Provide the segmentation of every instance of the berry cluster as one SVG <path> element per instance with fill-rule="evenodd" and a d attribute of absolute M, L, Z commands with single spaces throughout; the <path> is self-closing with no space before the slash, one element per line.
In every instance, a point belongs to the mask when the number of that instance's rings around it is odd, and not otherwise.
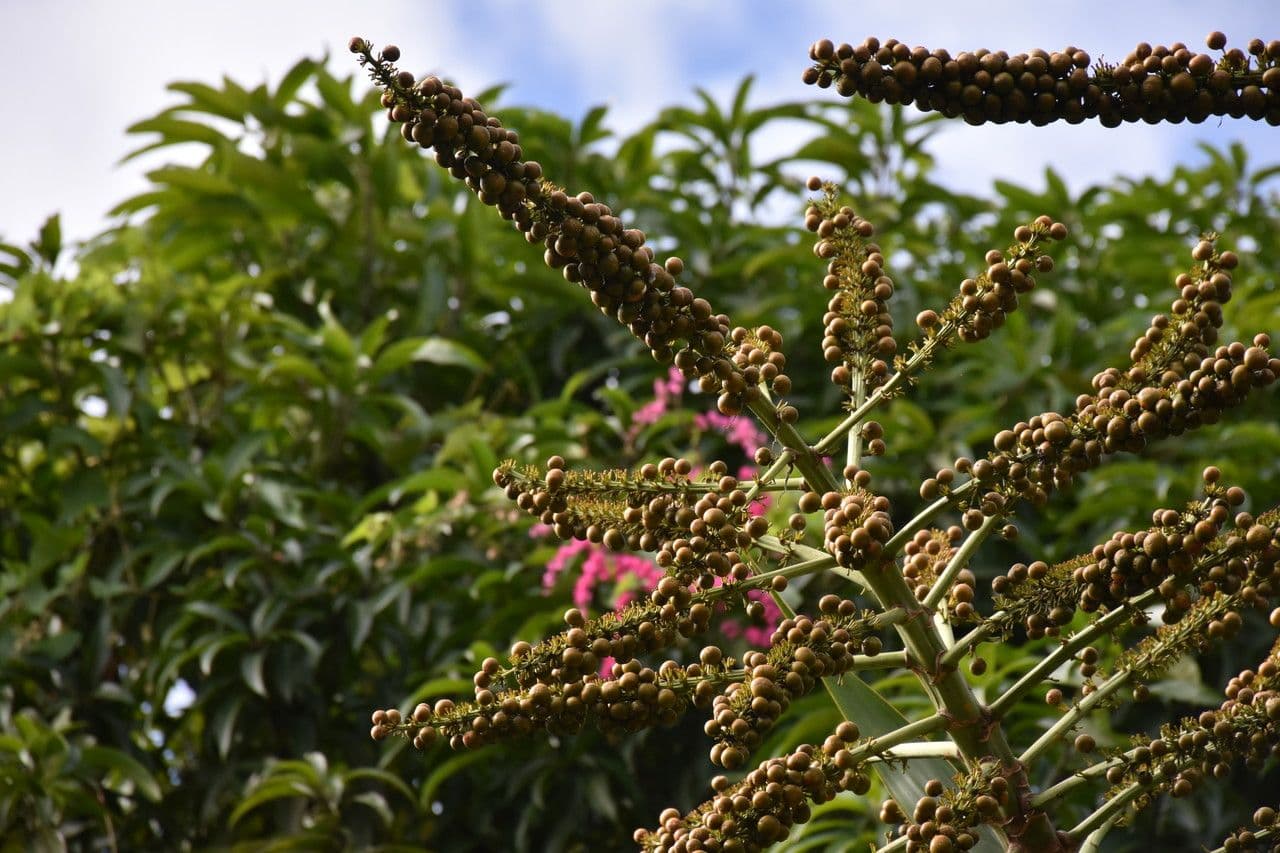
<path fill-rule="evenodd" d="M 720 391 L 717 401 L 717 410 L 728 417 L 740 414 L 745 406 L 761 397 L 758 386 L 761 382 L 768 383 L 775 394 L 785 395 L 791 392 L 791 379 L 783 371 L 786 366 L 782 334 L 765 324 L 753 330 L 738 326 L 732 329 L 729 336 L 733 349 L 730 362 L 705 360 L 690 349 L 677 354 L 674 364 L 687 376 L 699 376 L 699 387 L 706 392 Z M 782 406 L 780 416 L 784 422 L 793 423 L 798 419 L 798 411 L 792 406 Z"/>
<path fill-rule="evenodd" d="M 1280 643 L 1276 644 L 1266 660 L 1255 670 L 1245 670 L 1231 680 L 1225 691 L 1226 699 L 1217 710 L 1203 712 L 1198 717 L 1185 719 L 1180 724 L 1164 727 L 1159 737 L 1138 741 L 1136 748 L 1120 757 L 1107 772 L 1107 780 L 1114 786 L 1137 783 L 1152 792 L 1167 792 L 1176 797 L 1187 797 L 1208 778 L 1222 778 L 1230 773 L 1232 764 L 1239 759 L 1256 771 L 1270 758 L 1280 757 Z"/>
<path fill-rule="evenodd" d="M 710 753 L 712 762 L 731 770 L 742 766 L 751 751 L 795 699 L 811 691 L 819 678 L 841 675 L 852 667 L 855 649 L 872 655 L 880 650 L 880 640 L 874 636 L 866 614 L 860 613 L 853 602 L 829 594 L 819 603 L 823 616 L 816 620 L 801 616 L 783 620 L 771 638 L 769 652 L 750 651 L 744 656 L 745 680 L 730 685 L 713 702 L 711 718 L 704 727 L 707 735 L 717 740 Z"/>
<path fill-rule="evenodd" d="M 699 479 L 693 479 L 693 464 L 685 459 L 666 458 L 659 463 L 642 465 L 637 471 L 569 472 L 562 456 L 549 459 L 544 473 L 533 468 L 519 469 L 509 460 L 494 471 L 494 482 L 524 509 L 551 527 L 557 536 L 599 543 L 612 550 L 656 551 L 656 562 L 669 576 L 653 592 L 652 601 L 659 606 L 672 602 L 679 607 L 688 606 L 690 583 L 709 590 L 723 580 L 743 581 L 754 573 L 739 551 L 769 530 L 766 518 L 748 515 L 749 498 L 723 462 L 713 462 Z"/>
<path fill-rule="evenodd" d="M 1264 806 L 1257 809 L 1252 816 L 1253 829 L 1241 829 L 1234 832 L 1225 839 L 1222 845 L 1223 853 L 1251 853 L 1251 851 L 1270 851 L 1270 853 L 1280 853 L 1280 839 L 1277 835 L 1277 809 L 1269 806 Z"/>
<path fill-rule="evenodd" d="M 732 669 L 733 660 L 724 658 L 714 646 L 703 650 L 702 662 L 683 666 L 668 660 L 656 671 L 635 660 L 613 666 L 610 679 L 591 674 L 577 681 L 555 684 L 536 683 L 527 689 L 496 692 L 480 687 L 475 702 L 438 701 L 432 706 L 421 702 L 407 718 L 394 708 L 373 712 L 371 735 L 377 741 L 395 733 L 410 739 L 416 747 L 423 750 L 445 735 L 454 750 L 469 749 L 542 730 L 555 735 L 576 733 L 590 722 L 610 736 L 675 723 L 691 704 L 706 709 L 721 684 L 743 679 L 743 671 Z"/>
<path fill-rule="evenodd" d="M 679 356 L 681 369 L 699 376 L 715 376 L 722 390 L 722 411 L 731 415 L 762 396 L 758 385 L 746 382 L 724 352 L 731 332 L 728 316 L 714 313 L 711 304 L 677 282 L 685 269 L 682 260 L 674 256 L 659 265 L 641 230 L 627 227 L 611 208 L 587 192 L 571 195 L 547 182 L 537 161 L 524 161 L 518 135 L 457 88 L 433 76 L 415 82 L 413 75 L 395 68 L 401 51 L 389 45 L 376 55 L 367 40 L 356 37 L 348 45 L 383 90 L 382 100 L 391 121 L 400 124 L 404 138 L 434 151 L 437 162 L 520 230 L 530 244 L 543 243 L 546 264 L 589 291 L 593 302 L 605 315 L 613 316 L 649 347 L 655 359 L 666 363 Z"/>
<path fill-rule="evenodd" d="M 884 543 L 890 540 L 895 529 L 889 513 L 890 503 L 887 497 L 873 494 L 865 488 L 870 482 L 870 473 L 864 470 L 853 472 L 853 487 L 845 492 L 830 491 L 822 495 L 818 503 L 824 511 L 824 546 L 835 558 L 839 565 L 851 568 L 861 568 L 872 563 L 882 555 Z M 817 497 L 816 493 L 808 493 L 804 499 L 808 505 Z"/>
<path fill-rule="evenodd" d="M 515 642 L 510 651 L 510 666 L 503 668 L 496 658 L 486 658 L 473 678 L 477 691 L 508 686 L 526 688 L 536 683 L 564 684 L 579 680 L 598 671 L 607 657 L 623 664 L 644 653 L 659 651 L 677 643 L 679 639 L 695 636 L 707 631 L 713 611 L 708 601 L 690 601 L 680 608 L 673 603 L 661 607 L 644 603 L 635 603 L 619 611 L 607 613 L 589 621 L 577 608 L 569 609 L 564 616 L 568 629 L 534 645 L 524 641 Z"/>
<path fill-rule="evenodd" d="M 1175 435 L 1215 421 L 1254 388 L 1269 386 L 1280 372 L 1280 362 L 1266 353 L 1271 340 L 1264 334 L 1254 337 L 1252 348 L 1238 342 L 1211 350 L 1222 322 L 1222 303 L 1231 298 L 1231 271 L 1238 262 L 1233 252 L 1218 252 L 1209 238 L 1198 243 L 1192 254 L 1197 265 L 1174 281 L 1180 290 L 1169 315 L 1158 314 L 1132 348 L 1133 365 L 1124 371 L 1110 367 L 1093 377 L 1094 394 L 1081 394 L 1069 416 L 1049 411 L 997 433 L 987 459 L 975 461 L 963 457 L 920 484 L 920 497 L 930 501 L 951 491 L 958 471 L 988 490 L 972 500 L 986 517 L 1004 509 L 1004 497 L 1018 497 L 1040 505 L 1053 489 L 1068 486 L 1076 473 L 1090 469 L 1107 453 L 1142 450 L 1150 440 Z M 918 319 L 925 329 L 935 328 L 941 320 L 956 321 L 952 312 L 982 305 L 982 279 L 965 279 L 960 292 L 974 291 L 940 318 L 927 310 Z M 1001 278 L 1017 271 L 995 259 L 986 276 Z M 973 530 L 983 521 L 977 514 L 967 514 L 964 525 Z M 1014 237 L 1034 237 L 1033 227 L 1028 230 Z M 1056 225 L 1037 222 L 1051 234 Z"/>
<path fill-rule="evenodd" d="M 1118 65 L 1098 62 L 1090 73 L 1090 54 L 1073 46 L 1052 53 L 1039 49 L 1013 55 L 985 49 L 955 54 L 872 37 L 856 47 L 823 39 L 810 46 L 810 58 L 816 63 L 804 71 L 803 82 L 825 88 L 833 86 L 844 97 L 859 95 L 875 103 L 916 104 L 922 111 L 933 111 L 974 124 L 1016 122 L 1041 126 L 1060 119 L 1075 124 L 1094 118 L 1110 128 L 1125 122 L 1201 122 L 1211 116 L 1249 117 L 1280 125 L 1280 41 L 1253 40 L 1248 47 L 1252 58 L 1236 48 L 1217 57 L 1194 52 L 1181 42 L 1167 46 L 1141 43 Z M 1216 31 L 1205 40 L 1211 50 L 1222 51 L 1227 38 Z"/>
<path fill-rule="evenodd" d="M 1052 257 L 1041 253 L 1040 248 L 1046 240 L 1061 241 L 1068 235 L 1067 226 L 1042 215 L 1030 224 L 1020 226 L 1013 231 L 1014 243 L 1004 252 L 992 249 L 985 255 L 986 271 L 975 278 L 966 278 L 960 284 L 958 294 L 941 314 L 930 309 L 921 312 L 915 320 L 928 339 L 942 335 L 949 340 L 952 334 L 957 334 L 963 342 L 970 343 L 983 340 L 1004 323 L 1006 316 L 1018 308 L 1018 294 L 1030 292 L 1035 286 L 1034 272 L 1048 273 L 1053 269 Z"/>
<path fill-rule="evenodd" d="M 724 776 L 717 776 L 711 783 L 716 796 L 685 816 L 673 808 L 662 812 L 657 830 L 636 830 L 635 841 L 644 851 L 755 853 L 786 837 L 792 826 L 809 821 L 812 804 L 828 802 L 840 791 L 867 792 L 871 781 L 860 769 L 860 759 L 852 749 L 860 734 L 855 723 L 842 722 L 819 749 L 807 744 L 789 755 L 766 760 L 735 786 Z"/>
<path fill-rule="evenodd" d="M 1216 251 L 1216 237 L 1210 233 L 1191 250 L 1194 263 L 1190 271 L 1177 276 L 1173 284 L 1179 291 L 1168 312 L 1155 315 L 1145 333 L 1136 340 L 1130 354 L 1132 365 L 1124 372 L 1112 367 L 1094 378 L 1094 389 L 1118 388 L 1136 396 L 1149 386 L 1172 387 L 1197 367 L 1217 341 L 1223 318 L 1222 305 L 1230 300 L 1232 293 L 1231 271 L 1238 267 L 1239 259 L 1233 251 Z"/>
<path fill-rule="evenodd" d="M 810 190 L 826 189 L 824 196 L 811 202 L 805 214 L 805 227 L 817 235 L 814 251 L 818 257 L 828 260 L 827 273 L 823 280 L 824 288 L 833 292 L 824 317 L 823 355 L 826 362 L 837 365 L 831 372 L 831 381 L 847 393 L 851 393 L 851 382 L 855 373 L 861 376 L 865 389 L 873 390 L 885 381 L 889 374 L 889 364 L 897 350 L 888 303 L 894 292 L 894 282 L 884 271 L 885 260 L 878 244 L 867 241 L 875 234 L 873 225 L 837 201 L 837 188 L 814 177 L 807 182 Z"/>
<path fill-rule="evenodd" d="M 992 582 L 1001 625 L 1006 630 L 1020 620 L 1032 639 L 1057 634 L 1060 627 L 1071 622 L 1077 608 L 1089 612 L 1115 608 L 1130 598 L 1151 590 L 1164 602 L 1163 620 L 1171 625 L 1180 621 L 1199 603 L 1216 595 L 1243 596 L 1242 603 L 1256 607 L 1275 595 L 1274 583 L 1266 576 L 1278 553 L 1275 541 L 1280 519 L 1274 511 L 1257 517 L 1241 512 L 1231 519 L 1234 529 L 1222 531 L 1230 515 L 1228 507 L 1238 505 L 1244 495 L 1238 488 L 1216 489 L 1217 494 L 1180 512 L 1172 509 L 1156 510 L 1153 528 L 1135 533 L 1119 532 L 1090 553 L 1051 567 L 1039 560 L 1029 565 L 1018 564 Z M 1205 471 L 1211 488 L 1219 476 L 1216 467 Z M 1263 584 L 1250 580 L 1260 573 Z"/>
<path fill-rule="evenodd" d="M 1076 401 L 1076 410 L 1068 415 L 1047 411 L 994 436 L 994 451 L 984 460 L 957 459 L 954 470 L 946 467 L 922 484 L 921 495 L 929 500 L 949 491 L 957 471 L 971 475 L 976 484 L 992 490 L 981 498 L 997 511 L 1003 508 L 995 496 L 1019 497 L 1039 506 L 1045 502 L 1050 491 L 1070 485 L 1075 475 L 1096 466 L 1104 455 L 1122 451 L 1139 452 L 1151 441 L 1216 422 L 1225 410 L 1241 403 L 1251 391 L 1271 385 L 1280 371 L 1280 360 L 1269 355 L 1270 337 L 1265 334 L 1256 335 L 1251 346 L 1237 342 L 1208 351 L 1203 342 L 1215 334 L 1221 313 L 1208 310 L 1218 302 L 1204 302 L 1193 317 L 1181 325 L 1192 342 L 1180 361 L 1169 361 L 1163 356 L 1183 348 L 1163 349 L 1160 356 L 1145 352 L 1165 368 L 1155 378 L 1139 363 L 1127 375 L 1113 368 L 1094 376 L 1095 394 L 1082 394 Z M 1183 289 L 1217 288 L 1230 278 L 1217 271 L 1206 282 Z M 1224 265 L 1223 257 L 1207 259 L 1205 269 Z M 982 520 L 965 518 L 969 529 Z M 1136 391 L 1128 387 L 1141 382 Z"/>
<path fill-rule="evenodd" d="M 903 547 L 904 559 L 902 573 L 917 598 L 923 601 L 944 569 L 955 554 L 957 546 L 964 536 L 961 527 L 953 525 L 946 530 L 922 529 Z M 955 621 L 967 621 L 975 615 L 973 601 L 975 593 L 976 577 L 970 569 L 964 568 L 957 573 L 955 580 L 948 593 L 948 611 Z"/>
<path fill-rule="evenodd" d="M 1002 807 L 1009 806 L 1011 789 L 1008 779 L 996 772 L 993 765 L 985 764 L 962 778 L 957 786 L 947 789 L 939 779 L 926 781 L 923 794 L 916 802 L 909 818 L 896 800 L 887 800 L 882 804 L 879 816 L 882 822 L 897 825 L 896 836 L 906 839 L 905 850 L 909 853 L 948 853 L 968 850 L 975 846 L 979 838 L 973 828 L 986 821 L 999 821 Z"/>

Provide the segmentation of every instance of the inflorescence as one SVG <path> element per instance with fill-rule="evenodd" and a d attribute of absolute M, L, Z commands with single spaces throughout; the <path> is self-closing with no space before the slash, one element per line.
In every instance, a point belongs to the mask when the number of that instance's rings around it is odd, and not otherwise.
<path fill-rule="evenodd" d="M 1137 697 L 1178 658 L 1238 632 L 1245 608 L 1270 609 L 1270 624 L 1280 629 L 1280 508 L 1257 514 L 1240 511 L 1246 495 L 1206 468 L 1204 499 L 1155 512 L 1148 530 L 1121 531 L 1074 560 L 1015 564 L 991 583 L 997 611 L 985 619 L 975 609 L 976 576 L 967 563 L 988 533 L 1017 534 L 1009 520 L 1021 500 L 1038 506 L 1110 455 L 1209 424 L 1280 375 L 1267 335 L 1220 345 L 1217 337 L 1238 259 L 1207 233 L 1192 250 L 1193 266 L 1174 280 L 1178 296 L 1133 344 L 1129 365 L 1102 370 L 1067 413 L 1043 412 L 996 434 L 984 458 L 961 457 L 920 484 L 927 509 L 896 525 L 888 497 L 876 494 L 860 456 L 885 453 L 884 426 L 866 416 L 912 381 L 944 347 L 988 338 L 1055 264 L 1045 248 L 1067 237 L 1067 227 L 1045 215 L 1015 229 L 1010 247 L 986 253 L 984 273 L 963 280 L 950 304 L 917 314 L 921 338 L 899 354 L 889 306 L 896 288 L 872 225 L 840 201 L 837 187 L 812 177 L 805 226 L 816 235 L 814 253 L 826 262 L 823 355 L 851 413 L 828 437 L 810 447 L 796 431 L 781 333 L 769 326 L 735 327 L 681 281 L 685 264 L 674 256 L 659 264 L 644 237 L 586 191 L 573 196 L 545 179 L 538 163 L 525 160 L 518 136 L 451 84 L 397 70 L 400 51 L 356 38 L 349 46 L 380 86 L 390 121 L 543 250 L 546 264 L 589 291 L 592 302 L 709 394 L 725 416 L 752 410 L 784 447 L 753 454 L 763 472 L 745 485 L 718 460 L 697 473 L 693 461 L 672 457 L 628 471 L 572 471 L 558 455 L 539 468 L 506 461 L 493 472 L 495 486 L 560 538 L 586 541 L 607 549 L 652 552 L 663 576 L 642 600 L 593 618 L 575 607 L 564 614 L 565 630 L 538 643 L 516 642 L 505 662 L 486 657 L 473 677 L 474 699 L 376 710 L 371 737 L 404 736 L 421 750 L 442 739 L 460 750 L 541 732 L 559 735 L 593 725 L 611 737 L 675 722 L 692 708 L 705 713 L 712 763 L 739 770 L 789 706 L 824 679 L 856 678 L 855 669 L 906 665 L 923 681 L 938 713 L 875 738 L 862 738 L 855 722 L 843 721 L 823 743 L 764 761 L 737 783 L 716 776 L 712 799 L 685 815 L 671 808 L 634 840 L 649 851 L 756 851 L 776 842 L 839 792 L 870 790 L 869 762 L 914 739 L 915 755 L 939 755 L 927 738 L 946 729 L 967 768 L 948 784 L 932 778 L 908 815 L 895 800 L 885 801 L 880 818 L 897 827 L 893 848 L 940 853 L 974 847 L 981 823 L 1000 825 L 1016 846 L 1060 852 L 1161 792 L 1183 797 L 1242 758 L 1250 767 L 1280 753 L 1280 642 L 1263 664 L 1232 679 L 1224 704 L 1107 756 L 1034 796 L 1024 766 L 1129 686 Z M 857 47 L 817 41 L 805 81 L 875 101 L 912 103 L 972 122 L 1199 121 L 1213 114 L 1280 122 L 1280 41 L 1210 56 L 1175 46 L 1140 45 L 1121 64 L 1095 63 L 1082 50 L 950 53 L 869 39 Z M 853 580 L 879 599 L 875 610 L 830 593 L 820 598 L 817 616 L 788 615 L 762 648 L 735 659 L 709 644 L 688 664 L 644 659 L 707 631 L 716 614 L 758 589 L 779 598 L 792 578 L 827 570 Z M 979 642 L 1022 626 L 1031 639 L 1058 635 L 1081 610 L 1095 615 L 986 708 L 979 704 L 954 664 Z M 1073 705 L 1056 686 L 1044 696 L 1063 716 L 1020 757 L 1012 753 L 998 726 L 1011 704 L 1065 663 L 1078 663 L 1083 684 Z M 1054 830 L 1042 807 L 1066 790 L 1104 776 L 1112 787 L 1109 800 L 1069 834 Z M 1107 664 L 1094 643 L 1146 621 L 1146 607 L 1159 603 L 1165 624 Z M 1274 841 L 1275 811 L 1265 806 L 1222 850 L 1249 850 Z M 782 533 L 752 505 L 763 488 L 800 492 Z M 851 452 L 840 484 L 822 456 L 847 434 Z M 808 514 L 823 513 L 823 550 L 803 544 Z M 972 634 L 955 643 L 941 639 L 938 623 L 977 622 Z M 880 631 L 896 626 L 907 648 L 885 655 Z M 1089 756 L 1098 746 L 1091 734 L 1079 733 L 1075 752 Z M 958 510 L 959 524 L 933 528 L 936 514 Z M 804 477 L 779 485 L 772 479 L 794 465 Z M 1209 49 L 1223 51 L 1226 37 L 1214 32 Z"/>
<path fill-rule="evenodd" d="M 811 46 L 810 57 L 815 63 L 804 71 L 803 82 L 825 88 L 834 86 L 841 96 L 861 96 L 875 103 L 910 104 L 973 124 L 1015 122 L 1042 125 L 1061 119 L 1073 124 L 1094 118 L 1110 128 L 1125 122 L 1201 122 L 1212 116 L 1246 117 L 1280 125 L 1280 41 L 1251 40 L 1247 53 L 1235 47 L 1217 57 L 1192 51 L 1180 41 L 1169 46 L 1141 43 L 1118 64 L 1093 61 L 1088 53 L 1073 46 L 1052 53 L 1038 49 L 1018 54 L 982 49 L 954 54 L 872 37 L 855 46 L 820 40 Z M 1224 51 L 1227 37 L 1215 31 L 1205 41 L 1211 51 Z"/>

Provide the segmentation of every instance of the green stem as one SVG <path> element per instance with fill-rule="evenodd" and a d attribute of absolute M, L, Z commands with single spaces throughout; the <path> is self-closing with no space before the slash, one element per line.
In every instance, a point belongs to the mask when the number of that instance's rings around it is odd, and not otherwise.
<path fill-rule="evenodd" d="M 916 758 L 938 758 L 957 759 L 961 757 L 959 750 L 955 743 L 949 740 L 927 741 L 907 743 L 894 747 L 882 754 L 878 759 L 887 761 L 892 760 Z"/>
<path fill-rule="evenodd" d="M 936 665 L 947 649 L 936 627 L 923 609 L 890 556 L 886 555 L 880 562 L 864 571 L 870 587 L 885 607 L 898 607 L 920 618 L 911 618 L 899 625 L 898 630 L 907 651 L 913 659 L 924 663 L 924 668 L 918 672 L 937 708 L 946 715 L 948 732 L 967 762 L 974 764 L 987 757 L 994 757 L 1011 770 L 1008 778 L 1018 796 L 1011 797 L 1006 818 L 1022 843 L 1032 849 L 1057 852 L 1061 849 L 1051 823 L 1043 813 L 1027 813 L 1022 808 L 1020 798 L 1024 792 L 1029 792 L 1029 783 L 1023 765 L 1019 765 L 1002 729 L 992 721 L 990 714 L 977 700 L 967 680 L 957 669 L 941 669 Z"/>
<path fill-rule="evenodd" d="M 859 572 L 837 566 L 835 558 L 825 551 L 796 543 L 784 542 L 772 536 L 764 536 L 756 540 L 755 544 L 763 550 L 786 557 L 797 556 L 804 558 L 804 562 L 787 566 L 757 575 L 750 579 L 753 587 L 763 583 L 755 583 L 761 579 L 770 579 L 776 576 L 791 577 L 814 573 L 823 570 L 830 570 L 855 583 L 864 589 L 868 589 L 865 577 Z"/>
<path fill-rule="evenodd" d="M 946 323 L 914 353 L 906 363 L 851 412 L 845 419 L 818 442 L 813 449 L 819 454 L 827 454 L 845 436 L 866 418 L 870 413 L 893 395 L 897 388 L 926 366 L 932 358 L 934 350 L 945 345 L 957 327 L 950 323 Z"/>
<path fill-rule="evenodd" d="M 929 610 L 935 609 L 950 590 L 960 572 L 967 566 L 971 558 L 997 524 L 1002 521 L 1002 516 L 997 514 L 986 518 L 978 529 L 972 532 L 956 552 L 923 601 L 923 606 Z"/>
<path fill-rule="evenodd" d="M 853 403 L 856 411 L 866 400 L 866 385 L 863 367 L 861 363 L 854 366 L 852 382 Z M 848 437 L 847 460 L 849 466 L 860 467 L 862 452 L 862 440 L 861 431 L 851 430 Z"/>
<path fill-rule="evenodd" d="M 1126 764 L 1138 754 L 1138 747 L 1119 756 L 1093 764 L 1032 797 L 1031 802 L 1033 807 L 1040 808 L 1105 774 L 1110 768 Z"/>
<path fill-rule="evenodd" d="M 1272 827 L 1250 830 L 1251 833 L 1256 841 L 1265 841 L 1275 836 L 1280 827 L 1272 826 Z M 1223 846 L 1211 851 L 1211 853 L 1228 853 L 1227 848 Z"/>
<path fill-rule="evenodd" d="M 1097 853 L 1101 848 L 1101 842 L 1122 816 L 1118 813 L 1114 813 L 1103 824 L 1095 829 L 1085 838 L 1080 847 L 1078 853 Z"/>
<path fill-rule="evenodd" d="M 826 558 L 831 561 L 831 565 L 835 565 L 835 558 L 825 551 L 796 542 L 785 542 L 773 536 L 767 535 L 755 540 L 755 544 L 764 550 L 784 556 L 802 556 L 806 561 Z"/>
<path fill-rule="evenodd" d="M 1113 820 L 1113 815 L 1118 817 L 1131 802 L 1143 793 L 1145 787 L 1139 783 L 1133 783 L 1113 797 L 1087 817 L 1075 827 L 1069 831 L 1068 835 L 1073 839 L 1081 839 Z"/>
<path fill-rule="evenodd" d="M 804 478 L 810 489 L 822 493 L 840 490 L 840 485 L 832 472 L 822 460 L 821 454 L 815 453 L 797 430 L 790 424 L 784 422 L 780 419 L 776 410 L 763 397 L 749 403 L 749 408 L 756 416 L 762 425 L 785 447 L 793 451 L 795 466 Z"/>
<path fill-rule="evenodd" d="M 1100 703 L 1111 694 L 1125 685 L 1133 675 L 1133 671 L 1125 669 L 1113 675 L 1071 708 L 1017 759 L 1023 765 L 1030 765 L 1037 759 L 1055 742 L 1061 738 Z"/>
<path fill-rule="evenodd" d="M 765 488 L 765 484 L 769 483 L 782 471 L 792 465 L 795 452 L 789 448 L 785 448 L 768 468 L 758 476 L 753 484 L 747 491 L 748 502 L 753 499 Z M 804 482 L 802 478 L 795 488 L 800 488 L 804 486 Z M 791 483 L 793 478 L 787 478 L 786 482 Z"/>
<path fill-rule="evenodd" d="M 886 555 L 896 555 L 918 531 L 925 528 L 940 513 L 953 506 L 956 501 L 977 488 L 977 480 L 970 480 L 927 506 L 897 531 L 884 546 L 882 553 Z"/>
<path fill-rule="evenodd" d="M 859 671 L 876 669 L 905 668 L 912 663 L 906 651 L 898 651 L 882 652 L 873 656 L 855 655 L 852 670 Z"/>
<path fill-rule="evenodd" d="M 998 717 L 1003 717 L 1023 695 L 1040 684 L 1062 663 L 1091 642 L 1099 637 L 1109 634 L 1123 622 L 1131 618 L 1134 610 L 1143 608 L 1158 597 L 1158 591 L 1151 590 L 1134 597 L 1074 634 L 1069 639 L 1040 661 L 991 704 L 991 712 Z"/>
<path fill-rule="evenodd" d="M 882 755 L 895 746 L 913 741 L 920 737 L 946 728 L 949 719 L 941 714 L 934 714 L 929 717 L 910 723 L 882 736 L 870 738 L 859 746 L 852 750 L 855 760 L 861 760 L 878 755 Z"/>
<path fill-rule="evenodd" d="M 1005 615 L 1005 611 L 999 611 L 992 616 L 958 641 L 946 652 L 941 660 L 942 665 L 947 668 L 958 666 L 960 660 L 975 646 L 979 644 L 1000 630 L 998 621 L 1001 616 Z"/>
<path fill-rule="evenodd" d="M 888 844 L 877 849 L 874 853 L 896 853 L 905 849 L 910 841 L 904 834 Z"/>

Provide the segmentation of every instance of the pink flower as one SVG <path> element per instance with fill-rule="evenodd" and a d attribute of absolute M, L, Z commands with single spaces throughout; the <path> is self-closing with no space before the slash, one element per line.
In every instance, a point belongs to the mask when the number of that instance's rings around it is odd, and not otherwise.
<path fill-rule="evenodd" d="M 734 416 L 730 417 L 714 410 L 696 415 L 694 419 L 695 428 L 705 431 L 719 431 L 724 433 L 726 440 L 740 448 L 746 455 L 751 456 L 756 449 L 767 442 L 766 436 L 755 425 L 751 420 Z"/>
<path fill-rule="evenodd" d="M 644 405 L 632 415 L 631 435 L 637 433 L 640 426 L 654 423 L 682 397 L 684 386 L 684 376 L 678 368 L 670 367 L 666 379 L 656 379 L 653 386 L 654 399 Z"/>

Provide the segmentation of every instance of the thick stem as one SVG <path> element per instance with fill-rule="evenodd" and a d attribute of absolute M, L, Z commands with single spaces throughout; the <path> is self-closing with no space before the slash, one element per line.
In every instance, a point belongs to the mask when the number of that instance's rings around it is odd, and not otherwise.
<path fill-rule="evenodd" d="M 1024 794 L 1029 794 L 1030 786 L 1023 766 L 1015 756 L 998 723 L 977 700 L 964 676 L 957 669 L 943 670 L 936 666 L 947 649 L 926 610 L 922 609 L 895 563 L 887 559 L 863 572 L 870 586 L 885 607 L 899 607 L 916 616 L 899 625 L 898 630 L 910 655 L 917 660 L 934 663 L 918 674 L 924 679 L 939 710 L 948 720 L 947 731 L 968 763 L 975 764 L 983 758 L 995 758 L 1000 762 L 1016 796 L 1011 796 L 1006 819 L 1005 832 L 1030 848 L 1051 853 L 1062 850 L 1053 827 L 1045 814 L 1023 811 L 1021 803 Z"/>

